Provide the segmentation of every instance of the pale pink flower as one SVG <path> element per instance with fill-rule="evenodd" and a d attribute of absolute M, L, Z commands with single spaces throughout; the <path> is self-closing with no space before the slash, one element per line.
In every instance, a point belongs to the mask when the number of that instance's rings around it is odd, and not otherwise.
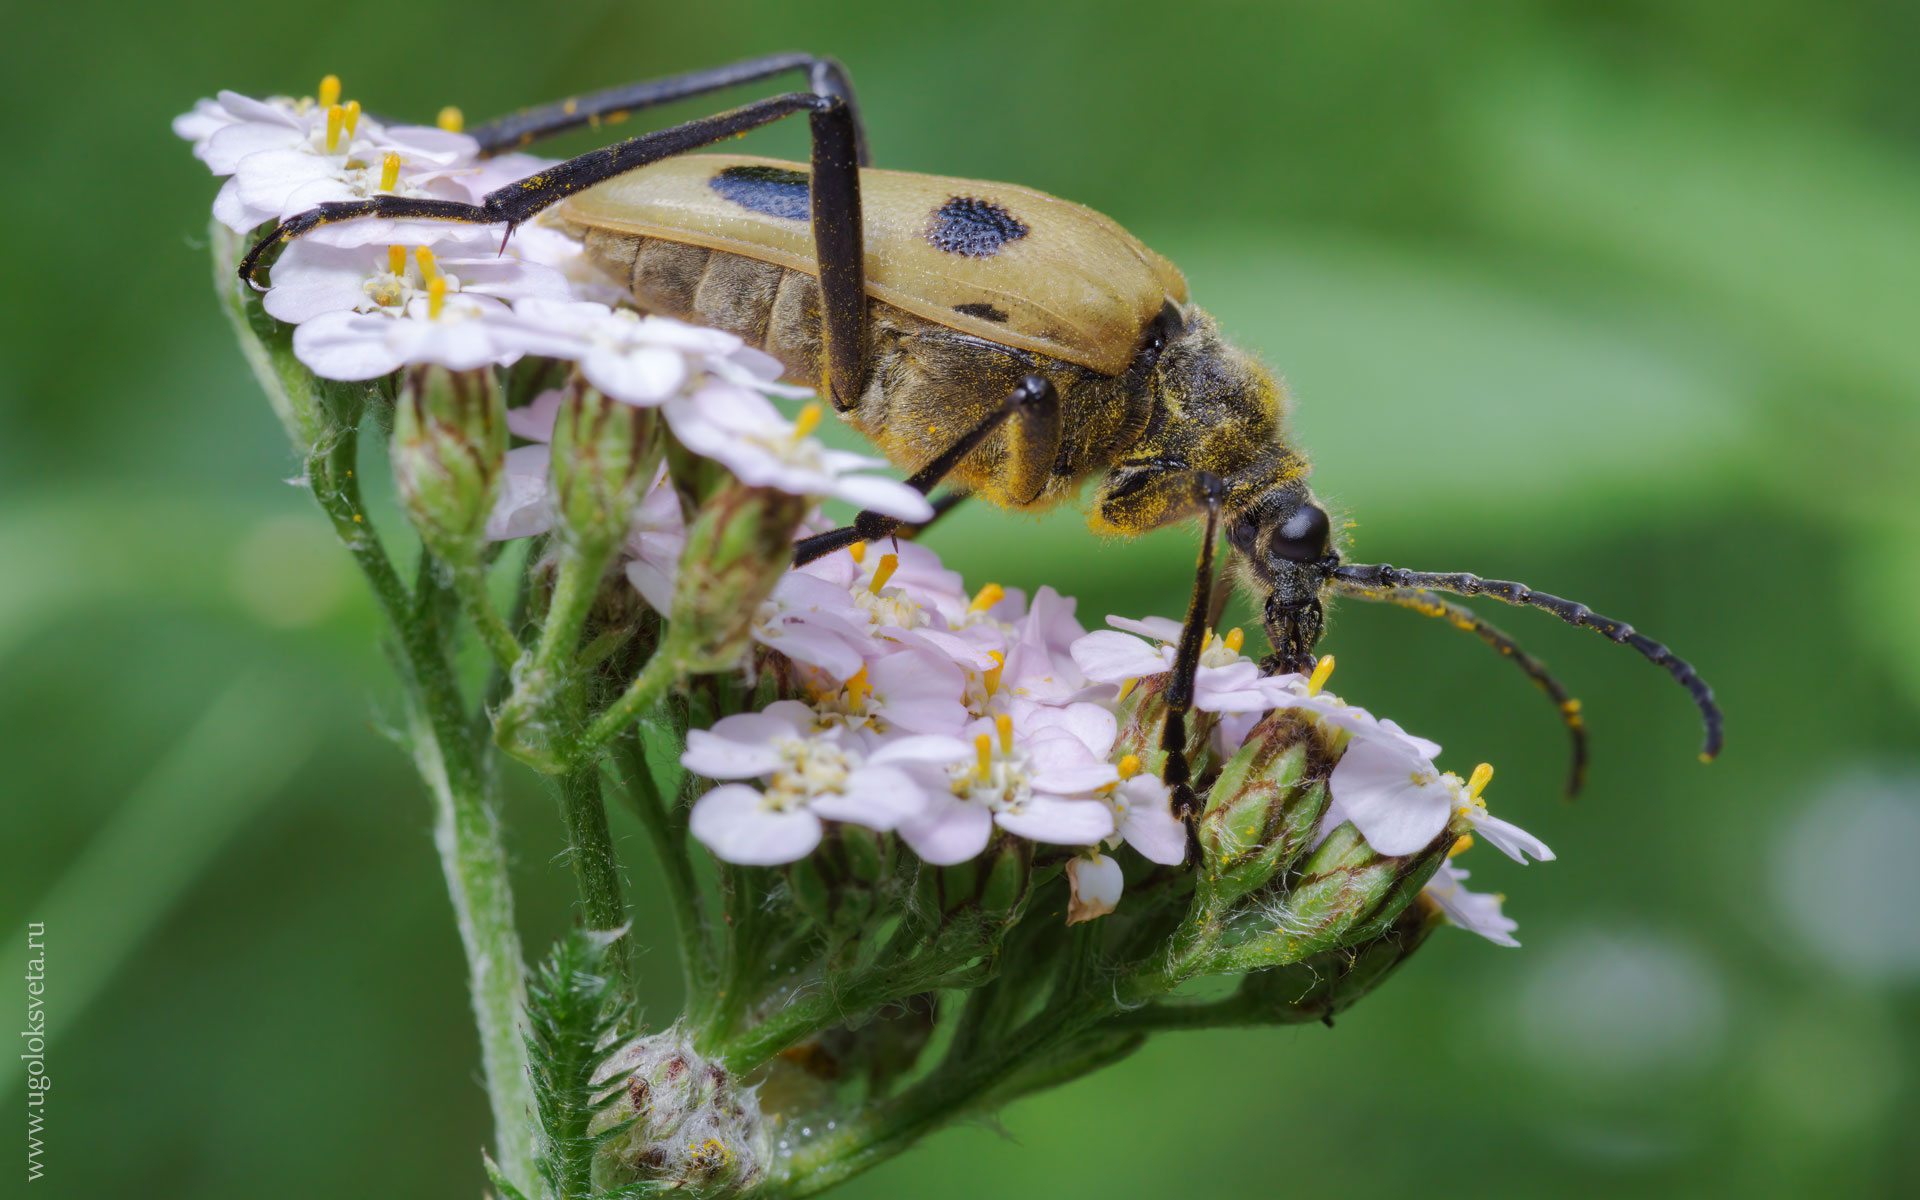
<path fill-rule="evenodd" d="M 1443 861 L 1423 889 L 1423 894 L 1439 907 L 1452 924 L 1503 946 L 1516 947 L 1521 945 L 1512 935 L 1518 923 L 1501 912 L 1503 898 L 1497 894 L 1475 893 L 1461 886 L 1471 873 L 1455 866 L 1448 860 Z"/>

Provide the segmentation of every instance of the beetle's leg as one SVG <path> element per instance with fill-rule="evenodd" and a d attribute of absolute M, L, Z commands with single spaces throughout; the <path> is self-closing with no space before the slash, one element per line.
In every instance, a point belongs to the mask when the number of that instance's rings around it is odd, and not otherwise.
<path fill-rule="evenodd" d="M 931 491 L 1010 417 L 1020 418 L 1009 439 L 1015 446 L 1031 442 L 1053 429 L 1056 442 L 1059 423 L 1058 396 L 1052 384 L 1042 376 L 1028 375 L 1019 382 L 1000 405 L 905 482 L 924 495 Z M 795 544 L 794 563 L 800 566 L 860 541 L 874 541 L 892 534 L 903 524 L 897 519 L 869 510 L 859 513 L 851 525 L 807 538 Z M 1015 451 L 1031 460 L 1050 462 L 1054 450 L 1051 444 Z"/>
<path fill-rule="evenodd" d="M 1195 681 L 1205 639 L 1213 589 L 1214 560 L 1224 489 L 1218 477 L 1202 470 L 1195 474 L 1197 488 L 1208 512 L 1205 533 L 1197 565 L 1194 585 L 1166 693 L 1167 712 L 1162 731 L 1161 747 L 1165 754 L 1161 777 L 1171 790 L 1172 809 L 1177 818 L 1198 820 L 1199 802 L 1191 784 L 1190 765 L 1186 754 L 1187 734 L 1185 717 L 1193 705 Z"/>
<path fill-rule="evenodd" d="M 481 204 L 388 195 L 324 204 L 288 219 L 257 241 L 240 263 L 239 275 L 251 283 L 261 258 L 271 248 L 324 225 L 366 217 L 437 219 L 474 224 L 506 224 L 508 233 L 543 210 L 598 183 L 661 160 L 719 142 L 802 111 L 809 115 L 812 151 L 811 213 L 822 300 L 822 333 L 826 391 L 840 412 L 852 406 L 864 386 L 866 363 L 866 307 L 857 130 L 846 98 L 810 92 L 781 95 L 651 133 L 583 154 L 487 194 Z"/>
<path fill-rule="evenodd" d="M 1466 607 L 1441 598 L 1430 591 L 1410 588 L 1369 588 L 1335 578 L 1331 586 L 1335 594 L 1368 601 L 1388 603 L 1447 620 L 1454 627 L 1472 633 L 1514 663 L 1554 701 L 1572 741 L 1571 764 L 1566 793 L 1571 799 L 1583 788 L 1588 762 L 1587 732 L 1579 701 L 1552 675 L 1544 663 L 1527 653 L 1507 634 Z"/>
<path fill-rule="evenodd" d="M 634 112 L 763 80 L 789 72 L 804 71 L 814 94 L 842 98 L 853 126 L 860 165 L 871 166 L 871 159 L 852 84 L 843 66 L 835 60 L 802 53 L 783 53 L 616 87 L 528 109 L 489 121 L 465 131 L 479 142 L 484 156 L 521 148 L 536 141 L 587 126 L 621 122 Z"/>
<path fill-rule="evenodd" d="M 951 490 L 932 501 L 933 515 L 923 522 L 902 525 L 892 532 L 895 538 L 916 539 L 949 513 L 971 497 L 971 492 L 964 490 Z"/>

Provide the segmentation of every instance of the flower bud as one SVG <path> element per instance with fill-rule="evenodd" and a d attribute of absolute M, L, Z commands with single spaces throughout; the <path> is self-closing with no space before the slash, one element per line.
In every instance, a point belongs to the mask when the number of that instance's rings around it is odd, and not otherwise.
<path fill-rule="evenodd" d="M 807 501 L 785 492 L 737 485 L 723 489 L 698 511 L 688 528 L 671 618 L 681 643 L 681 662 L 689 672 L 727 671 L 738 662 L 749 644 L 752 618 L 792 561 L 792 538 L 806 514 Z"/>
<path fill-rule="evenodd" d="M 1408 905 L 1443 860 L 1455 837 L 1446 831 L 1413 855 L 1383 856 L 1372 849 L 1350 821 L 1335 828 L 1301 866 L 1299 877 L 1282 901 L 1271 911 L 1273 930 L 1264 938 L 1277 961 L 1291 962 L 1338 947 L 1350 947 L 1381 934 Z"/>
<path fill-rule="evenodd" d="M 1334 762 L 1318 726 L 1287 710 L 1277 710 L 1255 726 L 1245 745 L 1226 763 L 1213 786 L 1198 832 L 1207 867 L 1203 882 L 1221 901 L 1230 901 L 1257 889 L 1286 870 L 1310 847 L 1329 800 L 1326 780 Z"/>
<path fill-rule="evenodd" d="M 658 460 L 656 412 L 621 403 L 587 387 L 577 387 L 561 405 L 553 433 L 552 470 L 556 523 L 576 547 L 600 552 L 618 544 L 625 536 L 634 511 L 652 480 Z"/>
<path fill-rule="evenodd" d="M 596 1153 L 594 1173 L 595 1194 L 644 1182 L 701 1194 L 746 1190 L 764 1176 L 770 1148 L 754 1089 L 741 1087 L 718 1062 L 701 1056 L 684 1033 L 677 1028 L 629 1042 L 611 1057 L 597 1081 L 609 1088 L 610 1103 L 593 1120 L 590 1131 L 599 1135 L 630 1121 L 631 1125 L 607 1139 Z"/>
<path fill-rule="evenodd" d="M 395 410 L 390 453 L 400 498 L 409 518 L 430 551 L 447 562 L 464 564 L 476 561 L 484 542 L 486 522 L 500 487 L 507 437 L 503 404 L 492 371 L 452 371 L 440 366 L 421 366 L 407 371 Z"/>
<path fill-rule="evenodd" d="M 893 837 L 856 825 L 834 824 L 813 853 L 786 866 L 785 871 L 794 905 L 836 943 L 857 938 L 882 907 L 885 885 L 890 876 L 893 858 Z"/>
<path fill-rule="evenodd" d="M 1261 1003 L 1277 1022 L 1321 1020 L 1330 1024 L 1332 1017 L 1352 1006 L 1378 986 L 1425 941 L 1430 932 L 1446 922 L 1437 907 L 1423 899 L 1405 907 L 1384 932 L 1355 948 L 1341 949 L 1246 976 L 1242 994 Z"/>
<path fill-rule="evenodd" d="M 1028 892 L 1032 863 L 1032 843 L 999 832 L 983 855 L 947 866 L 922 868 L 922 904 L 951 918 L 976 913 L 996 924 L 1017 913 Z"/>

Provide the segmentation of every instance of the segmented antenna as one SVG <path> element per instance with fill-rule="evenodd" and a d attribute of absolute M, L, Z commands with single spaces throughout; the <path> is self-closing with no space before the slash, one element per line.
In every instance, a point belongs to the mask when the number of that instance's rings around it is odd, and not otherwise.
<path fill-rule="evenodd" d="M 1334 589 L 1339 595 L 1372 602 L 1387 603 L 1446 620 L 1456 628 L 1472 633 L 1514 663 L 1552 699 L 1571 738 L 1571 762 L 1565 795 L 1571 800 L 1583 789 L 1589 760 L 1587 732 L 1580 704 L 1540 660 L 1529 654 L 1509 635 L 1469 609 L 1428 591 L 1398 588 L 1376 589 L 1336 579 Z"/>
<path fill-rule="evenodd" d="M 1383 564 L 1338 566 L 1332 573 L 1335 579 L 1365 587 L 1423 589 L 1465 596 L 1486 595 L 1512 605 L 1536 608 L 1551 613 L 1570 624 L 1595 630 L 1612 641 L 1632 647 L 1650 661 L 1662 667 L 1687 690 L 1700 712 L 1706 734 L 1701 754 L 1703 762 L 1716 757 L 1723 745 L 1722 716 L 1711 690 L 1691 665 L 1671 652 L 1666 646 L 1636 632 L 1631 625 L 1596 613 L 1578 602 L 1539 592 L 1519 582 L 1483 579 L 1470 573 L 1430 573 L 1410 571 Z"/>

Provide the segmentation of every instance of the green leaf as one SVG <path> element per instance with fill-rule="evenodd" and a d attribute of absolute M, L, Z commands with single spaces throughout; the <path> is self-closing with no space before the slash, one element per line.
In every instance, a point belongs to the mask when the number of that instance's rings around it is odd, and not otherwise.
<path fill-rule="evenodd" d="M 609 970 L 609 948 L 623 931 L 574 931 L 560 941 L 528 981 L 527 1045 L 541 1139 L 536 1165 L 552 1194 L 562 1200 L 592 1196 L 592 1168 L 595 1152 L 606 1135 L 590 1133 L 592 1120 L 613 1098 L 598 1099 L 595 1078 L 606 1061 L 615 1053 L 630 1015 L 619 996 L 617 974 Z"/>

